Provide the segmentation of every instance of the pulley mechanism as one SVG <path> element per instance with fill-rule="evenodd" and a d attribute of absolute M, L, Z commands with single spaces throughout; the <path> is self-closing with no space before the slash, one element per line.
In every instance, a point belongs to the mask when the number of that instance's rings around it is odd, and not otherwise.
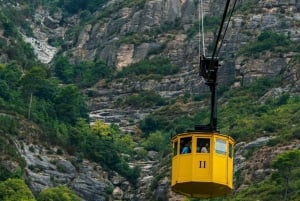
<path fill-rule="evenodd" d="M 207 85 L 210 86 L 214 86 L 216 85 L 218 68 L 219 67 L 219 63 L 217 58 L 208 58 L 210 57 L 201 56 L 200 60 L 200 64 L 199 75 L 203 77 L 205 80 Z"/>
<path fill-rule="evenodd" d="M 217 129 L 217 99 L 216 92 L 217 80 L 217 76 L 219 65 L 218 58 L 211 58 L 203 56 L 201 56 L 200 61 L 199 71 L 199 75 L 203 77 L 205 80 L 205 84 L 210 87 L 211 97 L 211 112 L 210 123 L 207 125 L 197 125 L 195 126 L 195 130 L 200 131 L 208 131 L 215 132 Z"/>

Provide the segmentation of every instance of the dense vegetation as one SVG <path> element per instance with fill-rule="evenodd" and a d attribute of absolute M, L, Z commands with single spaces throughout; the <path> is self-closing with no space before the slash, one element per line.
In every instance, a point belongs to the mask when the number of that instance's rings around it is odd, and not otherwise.
<path fill-rule="evenodd" d="M 152 108 L 155 106 L 162 106 L 167 104 L 167 101 L 164 99 L 158 94 L 157 94 L 153 91 L 143 91 L 143 92 L 136 94 L 131 95 L 124 98 L 120 98 L 116 101 L 115 105 L 119 107 L 126 106 L 128 106 L 136 108 Z"/>
<path fill-rule="evenodd" d="M 160 79 L 164 76 L 174 74 L 178 72 L 180 68 L 179 67 L 172 64 L 170 62 L 168 59 L 159 57 L 155 57 L 152 59 L 146 59 L 136 63 L 132 64 L 125 68 L 121 71 L 117 73 L 116 72 L 115 78 L 122 78 L 127 77 L 125 78 L 146 79 Z"/>
<path fill-rule="evenodd" d="M 16 161 L 20 167 L 12 173 L 0 165 L 0 200 L 46 200 L 50 199 L 55 200 L 78 200 L 77 196 L 64 186 L 44 190 L 38 197 L 34 197 L 24 182 L 23 170 L 25 163 L 14 148 L 11 137 L 24 137 L 19 131 L 22 122 L 36 122 L 42 130 L 39 141 L 64 147 L 67 152 L 80 158 L 86 158 L 102 164 L 106 170 L 111 169 L 118 171 L 134 185 L 139 174 L 139 169 L 130 169 L 125 159 L 121 157 L 121 152 L 133 156 L 137 155 L 142 158 L 147 157 L 145 151 L 134 151 L 134 141 L 131 135 L 121 132 L 116 125 L 109 126 L 98 120 L 90 127 L 86 102 L 87 97 L 81 93 L 82 89 L 93 86 L 99 79 L 104 79 L 108 82 L 112 79 L 132 79 L 141 80 L 154 79 L 158 80 L 167 75 L 171 75 L 179 72 L 179 67 L 171 64 L 169 60 L 161 57 L 154 57 L 131 65 L 119 72 L 115 72 L 113 68 L 98 60 L 70 63 L 68 57 L 58 56 L 55 60 L 53 72 L 48 69 L 37 61 L 30 46 L 23 42 L 15 23 L 30 36 L 32 32 L 28 24 L 24 18 L 31 16 L 34 12 L 34 7 L 27 6 L 24 11 L 4 10 L 0 14 L 0 30 L 3 30 L 3 35 L 0 39 L 0 49 L 7 57 L 7 63 L 0 65 L 0 154 L 6 159 Z M 269 142 L 268 146 L 273 146 L 279 143 L 286 143 L 294 139 L 300 139 L 300 109 L 300 96 L 283 93 L 277 96 L 262 98 L 269 90 L 280 86 L 284 81 L 280 76 L 276 78 L 263 78 L 241 88 L 222 92 L 219 102 L 219 128 L 223 133 L 227 133 L 237 140 L 250 140 L 262 136 L 277 136 Z M 142 108 L 158 106 L 162 108 L 144 119 L 139 124 L 144 140 L 140 145 L 147 150 L 156 150 L 164 157 L 171 152 L 167 145 L 171 135 L 193 128 L 195 124 L 206 124 L 209 117 L 209 109 L 202 105 L 209 105 L 207 96 L 198 97 L 187 94 L 175 100 L 166 100 L 153 91 L 146 91 L 139 94 L 134 94 L 117 101 L 116 106 Z M 299 152 L 291 151 L 278 156 L 271 166 L 276 170 L 268 180 L 253 185 L 229 200 L 278 200 L 296 200 L 299 196 Z M 293 45 L 289 37 L 268 30 L 261 33 L 256 40 L 242 48 L 238 54 L 248 57 L 256 56 L 265 51 L 273 51 L 284 52 L 290 50 L 299 51 L 299 45 Z M 42 3 L 54 8 L 58 6 L 63 9 L 64 17 L 80 12 L 80 19 L 86 19 L 99 7 L 109 1 L 105 0 L 81 0 L 74 4 L 72 0 L 62 0 L 50 2 L 41 0 L 33 3 L 37 4 Z M 117 42 L 139 44 L 153 39 L 128 32 Z M 117 5 L 112 4 L 98 16 L 103 17 L 108 13 L 123 6 L 142 5 L 145 0 L 126 0 Z M 204 19 L 206 31 L 216 30 L 220 18 L 211 16 Z M 178 20 L 171 24 L 167 23 L 157 29 L 158 33 L 182 28 Z M 188 31 L 188 38 L 192 38 L 199 30 L 199 22 Z M 163 45 L 153 49 L 152 54 L 159 53 L 166 47 Z M 246 11 L 253 2 L 247 1 L 241 9 Z M 195 107 L 188 111 L 182 108 Z M 299 58 L 295 58 L 295 63 L 299 63 Z M 154 178 L 153 187 L 158 180 Z M 76 27 L 75 31 L 79 31 L 81 27 Z"/>
<path fill-rule="evenodd" d="M 108 78 L 114 73 L 113 68 L 108 66 L 101 61 L 82 61 L 78 63 L 74 64 L 71 64 L 68 59 L 68 58 L 60 56 L 56 58 L 54 67 L 56 76 L 64 83 L 67 84 L 73 83 L 77 85 L 78 87 L 82 88 L 89 87 L 96 83 L 99 79 Z"/>
<path fill-rule="evenodd" d="M 37 199 L 37 201 L 75 201 L 81 201 L 81 199 L 77 196 L 69 189 L 65 186 L 59 186 L 55 187 L 42 190 L 38 196 Z"/>
<path fill-rule="evenodd" d="M 88 125 L 88 120 L 86 100 L 77 87 L 73 85 L 59 85 L 59 81 L 51 77 L 49 72 L 44 68 L 40 66 L 34 66 L 23 75 L 19 65 L 15 63 L 11 63 L 6 65 L 2 65 L 0 69 L 1 86 L 0 89 L 1 98 L 0 100 L 1 108 L 8 111 L 12 110 L 24 116 L 33 121 L 37 122 L 43 128 L 45 136 L 41 136 L 47 141 L 56 144 L 68 147 L 69 151 L 75 150 L 79 153 L 83 152 L 85 157 L 89 158 L 98 162 L 102 162 L 130 177 L 137 172 L 131 172 L 122 160 L 117 153 L 121 150 L 121 146 L 117 146 L 115 140 L 122 140 L 121 131 L 116 128 L 111 127 L 110 134 L 115 136 L 108 139 L 101 137 L 102 130 L 91 129 Z M 1 131 L 9 134 L 17 135 L 17 130 L 13 127 L 17 124 L 12 121 L 9 124 L 1 126 Z M 2 120 L 10 122 L 10 117 L 3 116 Z M 107 147 L 111 147 L 111 151 Z M 87 144 L 82 144 L 84 142 Z"/>
<path fill-rule="evenodd" d="M 299 192 L 300 182 L 299 184 L 300 174 L 300 150 L 293 150 L 287 151 L 277 156 L 277 158 L 273 161 L 272 166 L 276 171 L 272 174 L 270 178 L 262 182 L 253 184 L 248 188 L 242 191 L 237 195 L 229 200 L 237 201 L 241 200 L 246 201 L 254 200 L 258 199 L 263 201 L 272 200 L 281 200 L 285 201 L 290 200 L 299 200 L 300 193 Z"/>
<path fill-rule="evenodd" d="M 104 166 L 117 171 L 134 183 L 140 172 L 136 169 L 130 169 L 127 163 L 121 158 L 119 153 L 133 154 L 132 138 L 128 135 L 124 135 L 116 126 L 109 127 L 109 134 L 104 135 L 105 131 L 98 128 L 89 127 L 89 124 L 86 101 L 86 97 L 80 92 L 80 88 L 90 86 L 100 78 L 107 77 L 111 74 L 111 69 L 99 61 L 93 62 L 84 61 L 77 64 L 71 64 L 64 57 L 60 57 L 56 60 L 55 69 L 58 79 L 54 78 L 51 72 L 44 66 L 37 62 L 33 51 L 29 45 L 23 42 L 15 25 L 20 25 L 19 19 L 22 19 L 22 15 L 27 14 L 21 12 L 15 16 L 7 10 L 0 13 L 0 27 L 3 32 L 4 37 L 0 39 L 0 47 L 2 52 L 8 56 L 8 63 L 4 64 L 0 64 L 0 94 L 1 120 L 0 131 L 1 135 L 0 144 L 0 153 L 7 159 L 15 161 L 19 164 L 20 168 L 15 172 L 11 172 L 0 165 L 0 181 L 5 181 L 10 178 L 23 178 L 23 170 L 25 163 L 16 151 L 13 144 L 10 140 L 12 136 L 20 137 L 19 130 L 21 126 L 18 122 L 26 119 L 37 123 L 43 131 L 39 139 L 46 144 L 52 144 L 64 146 L 69 153 L 80 157 L 84 157 L 100 163 Z M 11 200 L 6 197 L 0 200 Z M 128 146 L 119 146 L 123 144 Z"/>
<path fill-rule="evenodd" d="M 0 183 L 0 200 L 3 201 L 51 201 L 80 201 L 81 199 L 73 193 L 70 189 L 65 186 L 59 186 L 52 188 L 45 189 L 39 193 L 36 200 L 35 198 L 31 191 L 26 184 L 23 179 L 14 178 L 16 179 L 8 179 L 5 181 Z"/>
<path fill-rule="evenodd" d="M 289 38 L 288 36 L 281 34 L 276 33 L 270 30 L 266 30 L 261 33 L 260 34 L 255 41 L 252 42 L 243 47 L 238 53 L 240 55 L 256 57 L 260 54 L 267 50 L 273 52 L 279 52 L 281 53 L 291 51 L 299 51 L 300 47 L 299 45 L 295 45 Z"/>
<path fill-rule="evenodd" d="M 300 97 L 296 96 L 291 96 L 287 93 L 283 93 L 277 96 L 261 99 L 270 89 L 278 87 L 282 84 L 283 80 L 279 77 L 274 78 L 270 77 L 266 77 L 243 87 L 225 92 L 219 102 L 219 129 L 224 133 L 228 133 L 237 140 L 250 140 L 267 134 L 277 136 L 270 144 L 274 143 L 285 142 L 291 139 L 299 139 L 299 107 Z M 173 134 L 193 128 L 195 124 L 206 124 L 209 120 L 209 110 L 207 107 L 202 109 L 196 110 L 192 113 L 188 114 L 177 106 L 168 105 L 159 111 L 150 115 L 140 122 L 139 126 L 146 135 L 156 131 L 160 131 L 164 133 Z M 206 105 L 209 106 L 208 99 L 204 98 Z M 186 105 L 183 101 L 180 105 Z"/>
<path fill-rule="evenodd" d="M 0 37 L 0 48 L 1 52 L 7 55 L 7 61 L 19 60 L 17 61 L 23 66 L 21 67 L 26 69 L 37 63 L 33 50 L 30 45 L 24 42 L 20 34 L 17 29 L 16 24 L 17 22 L 22 28 L 22 24 L 24 24 L 24 29 L 26 29 L 28 25 L 23 19 L 25 14 L 21 12 L 19 13 L 12 9 L 3 10 L 0 14 L 0 30 L 3 30 L 3 37 Z"/>
<path fill-rule="evenodd" d="M 82 10 L 88 10 L 92 12 L 96 10 L 101 6 L 102 6 L 109 1 L 107 0 L 79 0 L 74 3 L 74 1 L 70 0 L 59 0 L 57 5 L 60 7 L 61 7 L 67 11 L 71 14 L 73 14 L 77 13 Z"/>

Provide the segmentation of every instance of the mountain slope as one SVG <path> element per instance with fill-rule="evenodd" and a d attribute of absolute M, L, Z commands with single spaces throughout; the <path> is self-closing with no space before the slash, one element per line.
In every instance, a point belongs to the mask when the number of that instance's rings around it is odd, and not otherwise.
<path fill-rule="evenodd" d="M 67 1 L 44 2 L 16 1 L 5 1 L 1 6 L 0 26 L 1 56 L 1 105 L 3 109 L 3 121 L 9 122 L 1 127 L 1 141 L 3 149 L 15 150 L 14 141 L 20 153 L 1 151 L 1 159 L 9 155 L 11 165 L 16 159 L 19 164 L 15 167 L 24 170 L 27 182 L 36 195 L 44 187 L 65 183 L 84 199 L 93 200 L 92 194 L 99 195 L 99 200 L 105 199 L 170 200 L 175 199 L 169 188 L 169 160 L 164 164 L 157 163 L 163 157 L 169 157 L 170 150 L 165 145 L 169 140 L 170 134 L 192 129 L 194 125 L 208 120 L 208 90 L 198 75 L 199 51 L 199 1 L 172 0 L 146 1 L 81 1 L 77 4 Z M 233 135 L 238 143 L 236 147 L 236 190 L 240 190 L 269 178 L 272 160 L 280 153 L 286 150 L 299 148 L 298 108 L 299 102 L 299 22 L 299 1 L 273 1 L 245 0 L 239 2 L 230 24 L 219 56 L 222 64 L 219 74 L 219 131 Z M 204 0 L 206 56 L 211 54 L 224 1 Z M 41 131 L 25 131 L 26 135 L 38 134 L 24 141 L 22 131 L 16 123 L 19 117 L 30 120 L 27 130 L 36 124 Z M 128 169 L 127 164 L 141 167 L 140 177 Z M 12 177 L 16 171 L 7 172 L 9 166 L 1 160 L 6 169 L 2 179 Z M 81 181 L 85 185 L 98 186 L 94 190 L 81 187 Z M 271 152 L 270 157 L 260 158 L 265 152 Z M 46 153 L 49 145 L 56 147 L 48 150 L 57 154 Z M 97 120 L 102 120 L 113 127 L 107 127 Z M 243 195 L 236 194 L 236 200 L 243 200 Z M 97 163 L 87 162 L 81 158 L 87 158 Z M 44 175 L 44 179 L 38 181 L 39 175 Z M 111 158 L 108 148 L 113 149 Z M 79 91 L 84 93 L 87 97 L 82 97 Z M 94 123 L 90 130 L 88 123 Z M 258 159 L 263 166 L 256 164 Z M 83 182 L 82 177 L 90 178 Z M 88 99 L 87 107 L 83 102 Z M 22 162 L 21 155 L 27 160 Z M 133 182 L 138 177 L 137 185 Z M 12 118 L 6 116 L 11 113 Z"/>

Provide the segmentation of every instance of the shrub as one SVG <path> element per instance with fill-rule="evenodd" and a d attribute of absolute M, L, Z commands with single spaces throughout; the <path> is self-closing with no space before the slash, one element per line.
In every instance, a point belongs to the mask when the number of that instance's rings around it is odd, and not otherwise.
<path fill-rule="evenodd" d="M 129 106 L 137 108 L 144 108 L 156 106 L 162 106 L 167 104 L 166 100 L 162 98 L 159 94 L 157 94 L 153 91 L 143 91 L 138 94 L 134 94 L 122 99 L 117 100 L 118 107 L 119 106 Z"/>
<path fill-rule="evenodd" d="M 80 201 L 82 200 L 67 187 L 65 186 L 58 186 L 56 187 L 50 188 L 42 190 L 38 196 L 37 199 L 37 201 Z"/>
<path fill-rule="evenodd" d="M 118 78 L 129 77 L 142 76 L 146 76 L 150 74 L 156 74 L 165 76 L 168 75 L 174 74 L 178 72 L 179 72 L 179 67 L 171 64 L 169 60 L 164 58 L 158 57 L 154 57 L 156 58 L 143 60 L 137 63 L 129 65 L 129 66 L 125 68 L 124 67 L 122 71 L 117 73 L 115 77 Z"/>
<path fill-rule="evenodd" d="M 13 135 L 17 135 L 18 133 L 19 122 L 16 119 L 9 116 L 3 115 L 0 114 L 0 123 L 1 121 L 0 127 L 0 131 L 5 132 L 3 133 L 8 133 Z"/>
<path fill-rule="evenodd" d="M 275 33 L 271 31 L 264 31 L 258 36 L 257 40 L 243 47 L 238 53 L 239 55 L 243 55 L 247 56 L 256 55 L 261 52 L 268 50 L 274 51 L 276 47 L 280 47 L 280 46 L 284 47 L 288 47 L 291 43 L 289 39 L 285 36 L 284 35 Z M 289 50 L 287 49 L 286 49 L 287 51 Z"/>
<path fill-rule="evenodd" d="M 160 130 L 164 129 L 167 124 L 166 121 L 165 117 L 159 116 L 150 115 L 145 118 L 139 123 L 139 127 L 144 133 L 145 137 L 147 137 L 151 132 L 155 132 L 156 130 Z"/>
<path fill-rule="evenodd" d="M 31 201 L 35 201 L 35 199 L 32 193 L 28 187 L 23 180 L 19 179 L 7 179 L 7 180 L 1 183 L 0 184 L 0 200 L 6 201 L 10 201 L 10 200 L 14 201 L 21 200 Z"/>
<path fill-rule="evenodd" d="M 163 139 L 162 133 L 157 131 L 158 132 L 152 133 L 148 136 L 148 137 L 143 143 L 143 144 L 147 150 L 151 150 L 160 151 L 164 149 L 165 145 L 164 138 Z"/>
<path fill-rule="evenodd" d="M 111 76 L 113 72 L 113 68 L 108 66 L 101 61 L 82 61 L 76 64 L 70 64 L 67 58 L 65 57 L 58 57 L 55 62 L 55 72 L 58 77 L 65 83 L 73 83 L 78 86 L 81 87 L 87 87 L 91 86 L 96 83 L 99 79 L 109 78 Z"/>

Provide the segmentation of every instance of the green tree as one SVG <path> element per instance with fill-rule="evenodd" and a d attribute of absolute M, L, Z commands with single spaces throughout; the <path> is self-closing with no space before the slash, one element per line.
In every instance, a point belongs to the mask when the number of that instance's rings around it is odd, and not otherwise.
<path fill-rule="evenodd" d="M 16 62 L 13 62 L 9 63 L 7 65 L 1 66 L 0 71 L 0 78 L 6 82 L 10 88 L 14 89 L 15 88 L 16 88 L 22 75 L 21 68 Z"/>
<path fill-rule="evenodd" d="M 9 94 L 9 87 L 7 83 L 3 80 L 0 80 L 0 97 L 4 99 L 4 100 L 8 100 L 10 95 Z"/>
<path fill-rule="evenodd" d="M 161 132 L 157 131 L 155 132 L 150 134 L 149 136 L 143 144 L 144 145 L 146 149 L 150 150 L 161 151 L 165 148 L 166 144 L 166 143 Z"/>
<path fill-rule="evenodd" d="M 56 76 L 60 78 L 64 83 L 71 83 L 72 80 L 74 75 L 74 71 L 72 65 L 71 65 L 66 57 L 59 57 L 56 59 L 55 66 L 55 70 Z"/>
<path fill-rule="evenodd" d="M 92 126 L 92 130 L 96 132 L 95 133 L 99 134 L 102 137 L 100 138 L 106 139 L 110 139 L 115 136 L 115 132 L 113 128 L 109 125 L 105 124 L 106 123 L 100 120 L 97 120 Z"/>
<path fill-rule="evenodd" d="M 56 91 L 55 85 L 52 80 L 51 82 L 50 80 L 49 73 L 45 68 L 38 66 L 34 66 L 36 67 L 31 68 L 27 74 L 26 72 L 26 75 L 22 77 L 21 81 L 22 89 L 23 94 L 27 97 L 31 94 L 40 98 L 49 99 L 53 99 L 55 91 Z"/>
<path fill-rule="evenodd" d="M 115 139 L 116 147 L 118 147 L 120 151 L 120 152 L 128 154 L 132 154 L 133 153 L 134 145 L 135 145 L 132 137 L 130 134 L 128 134 L 120 136 Z"/>
<path fill-rule="evenodd" d="M 106 65 L 104 62 L 100 61 L 82 61 L 78 63 L 74 64 L 70 64 L 67 57 L 59 57 L 56 59 L 55 66 L 55 72 L 57 76 L 60 79 L 65 83 L 73 83 L 78 86 L 81 87 L 88 87 L 92 85 L 98 81 L 98 80 L 103 78 L 107 78 L 111 76 L 113 72 L 113 68 Z"/>
<path fill-rule="evenodd" d="M 61 6 L 68 12 L 72 14 L 74 14 L 78 12 L 79 10 L 83 10 L 86 9 L 87 3 L 89 1 L 83 0 L 77 0 L 76 3 L 72 0 L 60 0 L 59 2 L 60 6 Z"/>
<path fill-rule="evenodd" d="M 88 10 L 93 11 L 94 11 L 100 6 L 101 6 L 107 2 L 109 1 L 107 0 L 89 0 L 86 2 L 88 2 L 87 6 Z"/>
<path fill-rule="evenodd" d="M 272 166 L 278 171 L 272 175 L 272 179 L 282 186 L 284 190 L 283 195 L 283 200 L 288 200 L 289 192 L 290 187 L 291 189 L 291 181 L 296 172 L 299 172 L 300 168 L 300 150 L 291 150 L 281 154 L 272 162 Z"/>
<path fill-rule="evenodd" d="M 28 187 L 22 179 L 7 179 L 7 180 L 1 183 L 0 184 L 0 200 L 3 201 L 35 201 L 35 199 L 32 193 Z"/>
<path fill-rule="evenodd" d="M 7 21 L 2 24 L 2 25 L 4 29 L 4 36 L 9 37 L 17 37 L 18 33 L 17 35 L 18 32 L 16 28 L 16 27 L 13 22 L 7 20 Z"/>
<path fill-rule="evenodd" d="M 106 78 L 110 76 L 111 75 L 113 71 L 111 67 L 107 66 L 104 62 L 98 61 L 99 62 L 87 61 L 83 61 L 73 66 L 74 70 L 74 76 L 72 82 L 81 87 L 86 87 L 90 86 L 94 84 L 100 79 Z"/>
<path fill-rule="evenodd" d="M 69 85 L 59 89 L 57 94 L 56 95 L 55 100 L 56 108 L 56 112 L 59 119 L 63 121 L 71 124 L 75 124 L 78 118 L 87 118 L 87 107 L 84 96 L 82 95 L 77 87 L 73 85 Z"/>
<path fill-rule="evenodd" d="M 256 55 L 255 54 L 268 50 L 274 51 L 276 47 L 290 47 L 288 46 L 292 43 L 291 42 L 288 37 L 284 36 L 286 35 L 278 34 L 269 30 L 263 32 L 258 36 L 257 41 L 252 42 L 242 48 L 238 53 L 243 55 L 243 54 L 247 56 L 251 56 L 252 54 Z M 287 51 L 290 51 L 288 50 L 290 49 L 286 48 Z"/>
<path fill-rule="evenodd" d="M 146 59 L 141 61 L 137 63 L 132 64 L 127 67 L 122 69 L 122 71 L 118 72 L 116 76 L 117 78 L 126 77 L 146 76 L 153 75 L 160 75 L 162 76 L 174 74 L 178 72 L 179 72 L 180 68 L 179 67 L 172 64 L 171 63 L 168 59 L 160 57 L 156 57 L 152 59 Z"/>
<path fill-rule="evenodd" d="M 165 119 L 161 116 L 160 116 L 149 115 L 139 123 L 139 128 L 143 131 L 145 136 L 147 137 L 151 132 L 155 132 L 157 130 L 162 130 L 167 123 Z"/>
<path fill-rule="evenodd" d="M 45 189 L 41 191 L 37 198 L 38 201 L 80 201 L 82 200 L 67 187 L 65 186 L 57 186 L 57 187 Z"/>

